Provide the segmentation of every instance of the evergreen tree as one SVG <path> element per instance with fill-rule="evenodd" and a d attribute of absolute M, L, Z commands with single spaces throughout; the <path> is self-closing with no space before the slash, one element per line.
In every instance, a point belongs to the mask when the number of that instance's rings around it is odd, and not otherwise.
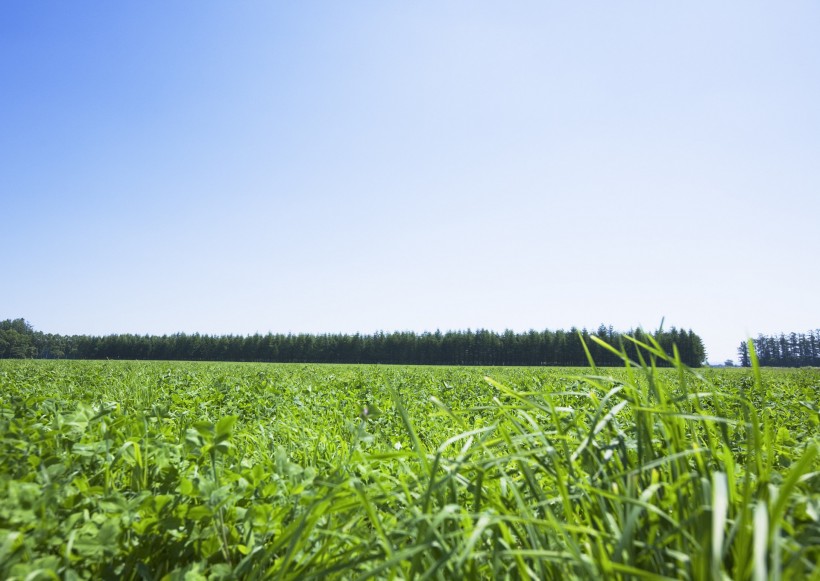
<path fill-rule="evenodd" d="M 740 344 L 738 350 L 739 362 L 742 367 L 750 367 L 751 363 L 750 358 L 748 347 L 748 343 L 745 341 Z"/>
<path fill-rule="evenodd" d="M 23 319 L 0 321 L 0 357 L 26 357 L 90 359 L 223 360 L 243 361 L 486 365 L 551 365 L 584 366 L 588 363 L 582 342 L 586 343 L 597 365 L 622 365 L 619 359 L 593 342 L 587 329 L 528 331 L 522 334 L 507 330 L 501 334 L 485 329 L 428 333 L 403 332 L 345 335 L 274 334 L 245 336 L 230 335 L 218 336 L 179 333 L 159 336 L 124 334 L 98 337 L 47 335 L 36 331 Z M 686 332 L 673 328 L 669 332 L 659 331 L 654 337 L 669 353 L 676 344 L 683 362 L 691 366 L 701 366 L 705 357 L 701 339 L 690 330 Z M 795 336 L 788 351 L 799 354 L 800 361 L 817 359 L 820 333 Z M 594 335 L 617 347 L 624 344 L 630 357 L 648 356 L 612 328 L 600 325 Z M 640 329 L 628 332 L 644 343 L 647 339 Z"/>

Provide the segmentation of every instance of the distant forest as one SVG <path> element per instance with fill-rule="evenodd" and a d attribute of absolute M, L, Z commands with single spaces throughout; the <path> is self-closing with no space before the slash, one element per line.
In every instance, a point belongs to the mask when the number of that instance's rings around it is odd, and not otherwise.
<path fill-rule="evenodd" d="M 754 351 L 761 366 L 778 367 L 785 367 L 820 366 L 820 328 L 806 333 L 793 333 L 768 336 L 760 335 L 753 342 Z M 747 342 L 742 342 L 738 349 L 739 360 L 741 365 L 747 367 L 751 365 L 751 360 Z"/>
<path fill-rule="evenodd" d="M 183 333 L 159 336 L 124 334 L 100 336 L 46 334 L 35 330 L 23 319 L 0 321 L 0 358 L 97 359 L 278 362 L 287 363 L 360 363 L 446 365 L 524 365 L 587 366 L 588 362 L 581 341 L 582 336 L 598 366 L 616 366 L 624 364 L 621 360 L 592 341 L 586 329 L 531 331 L 519 334 L 509 330 L 501 333 L 486 330 L 424 333 L 402 332 L 364 334 L 274 334 L 243 336 L 233 335 L 217 336 Z M 702 339 L 691 330 L 680 330 L 673 328 L 651 334 L 667 352 L 672 353 L 672 345 L 677 345 L 682 361 L 693 368 L 703 365 L 706 355 Z M 645 341 L 646 334 L 639 329 L 620 333 L 602 324 L 593 334 L 617 348 L 623 345 L 632 359 L 637 357 L 635 344 L 625 339 L 626 335 Z"/>

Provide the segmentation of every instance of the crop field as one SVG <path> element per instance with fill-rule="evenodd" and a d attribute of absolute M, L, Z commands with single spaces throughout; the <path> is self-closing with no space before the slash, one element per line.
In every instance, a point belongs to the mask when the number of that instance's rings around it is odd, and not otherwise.
<path fill-rule="evenodd" d="M 567 579 L 817 579 L 820 556 L 820 370 L 654 368 L 650 361 L 619 368 L 496 368 L 92 361 L 4 361 L 0 370 L 0 579 L 319 579 L 326 578 Z"/>

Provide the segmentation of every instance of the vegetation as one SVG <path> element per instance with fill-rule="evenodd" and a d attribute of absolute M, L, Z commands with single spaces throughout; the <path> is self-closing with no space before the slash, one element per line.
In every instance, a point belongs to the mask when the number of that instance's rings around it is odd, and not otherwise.
<path fill-rule="evenodd" d="M 819 373 L 814 370 L 762 370 L 753 362 L 753 369 L 690 370 L 649 338 L 640 351 L 649 357 L 619 369 L 487 368 L 5 360 L 0 368 L 0 577 L 14 579 L 380 578 L 793 579 L 816 577 L 820 551 Z M 667 361 L 674 369 L 657 369 L 656 362 Z"/>
<path fill-rule="evenodd" d="M 760 335 L 752 341 L 752 347 L 761 365 L 775 367 L 794 367 L 809 366 L 820 367 L 820 329 L 803 334 L 793 332 L 787 335 L 782 333 L 778 336 L 768 336 Z M 743 342 L 738 349 L 739 360 L 741 365 L 747 367 L 751 366 L 751 361 L 749 345 Z"/>
<path fill-rule="evenodd" d="M 36 331 L 23 319 L 0 321 L 0 358 L 48 358 L 271 362 L 294 363 L 368 363 L 434 365 L 543 365 L 582 366 L 588 364 L 582 340 L 587 344 L 599 366 L 620 365 L 620 358 L 589 339 L 592 335 L 585 329 L 531 331 L 519 334 L 509 330 L 501 334 L 486 330 L 419 334 L 407 332 L 344 335 L 274 334 L 246 336 L 219 336 L 175 334 L 162 336 L 110 335 L 101 337 L 48 335 Z M 693 332 L 673 328 L 667 331 L 660 330 L 652 335 L 668 353 L 676 345 L 683 363 L 697 367 L 704 363 L 706 355 L 701 338 Z M 601 325 L 593 335 L 612 345 L 624 344 L 631 357 L 636 358 L 638 347 L 612 328 Z M 626 334 L 645 341 L 643 330 L 632 330 Z"/>

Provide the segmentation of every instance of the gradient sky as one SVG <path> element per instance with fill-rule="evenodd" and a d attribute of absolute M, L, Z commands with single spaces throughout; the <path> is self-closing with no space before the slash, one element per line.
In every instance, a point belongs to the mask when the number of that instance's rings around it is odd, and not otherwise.
<path fill-rule="evenodd" d="M 820 5 L 816 2 L 329 2 L 74 2 L 10 0 L 0 3 L 0 319 L 25 317 L 40 331 L 70 334 L 146 333 L 363 332 L 400 330 L 594 328 L 601 322 L 623 328 L 690 327 L 704 338 L 711 362 L 733 357 L 746 336 L 820 328 L 820 227 Z"/>

